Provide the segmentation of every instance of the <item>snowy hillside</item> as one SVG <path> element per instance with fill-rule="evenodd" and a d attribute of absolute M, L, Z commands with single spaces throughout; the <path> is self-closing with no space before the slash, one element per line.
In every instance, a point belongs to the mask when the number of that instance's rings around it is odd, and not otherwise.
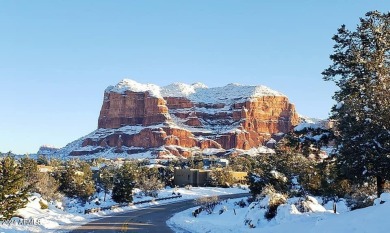
<path fill-rule="evenodd" d="M 79 151 L 83 152 L 94 151 L 98 151 L 90 156 L 82 156 L 81 158 L 85 159 L 100 158 L 105 158 L 109 159 L 122 158 L 143 159 L 147 158 L 151 159 L 156 157 L 153 154 L 152 156 L 151 151 L 144 151 L 143 152 L 144 148 L 127 148 L 135 151 L 131 156 L 127 153 L 115 153 L 115 148 L 107 148 L 100 146 L 82 146 L 83 141 L 87 138 L 91 138 L 92 139 L 110 135 L 117 133 L 122 133 L 130 135 L 139 133 L 144 128 L 158 129 L 163 125 L 155 125 L 150 127 L 134 126 L 126 126 L 116 129 L 98 129 L 85 136 L 78 139 L 68 144 L 64 147 L 47 155 L 64 159 L 70 159 L 67 158 L 72 151 Z"/>

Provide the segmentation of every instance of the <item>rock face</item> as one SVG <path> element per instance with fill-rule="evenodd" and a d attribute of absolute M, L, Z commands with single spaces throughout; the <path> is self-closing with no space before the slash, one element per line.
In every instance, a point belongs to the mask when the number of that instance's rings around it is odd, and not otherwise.
<path fill-rule="evenodd" d="M 119 128 L 128 125 L 140 125 L 147 126 L 166 122 L 169 118 L 168 109 L 165 103 L 164 99 L 155 97 L 150 95 L 149 92 L 135 92 L 125 91 L 124 95 L 116 92 L 105 92 L 103 105 L 101 109 L 100 116 L 98 122 L 98 128 Z"/>
<path fill-rule="evenodd" d="M 246 150 L 263 145 L 275 134 L 288 132 L 300 121 L 294 105 L 289 102 L 287 97 L 280 93 L 263 86 L 243 86 L 236 84 L 230 84 L 224 87 L 208 88 L 202 84 L 198 83 L 191 85 L 177 83 L 162 87 L 151 84 L 141 84 L 131 80 L 123 80 L 115 86 L 110 86 L 105 90 L 103 103 L 100 113 L 97 130 L 81 139 L 80 143 L 69 151 L 71 155 L 87 155 L 109 150 L 119 153 L 125 153 L 130 154 L 153 151 L 154 155 L 161 157 L 172 156 L 190 156 L 194 150 L 199 152 L 205 150 L 225 151 L 231 149 L 241 149 Z"/>

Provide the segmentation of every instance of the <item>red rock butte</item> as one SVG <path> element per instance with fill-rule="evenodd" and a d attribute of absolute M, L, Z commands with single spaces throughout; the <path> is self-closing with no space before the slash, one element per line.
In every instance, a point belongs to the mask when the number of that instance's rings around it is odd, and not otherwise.
<path fill-rule="evenodd" d="M 176 83 L 163 87 L 152 84 L 142 84 L 126 79 L 114 86 L 110 86 L 105 90 L 103 102 L 99 117 L 97 130 L 81 139 L 81 144 L 71 150 L 69 155 L 88 155 L 105 151 L 109 149 L 115 153 L 122 153 L 131 154 L 149 151 L 156 157 L 182 156 L 187 157 L 193 155 L 193 151 L 202 151 L 206 149 L 213 149 L 223 151 L 234 149 L 241 149 L 246 150 L 264 145 L 275 134 L 288 132 L 300 122 L 294 106 L 285 95 L 264 86 L 247 86 L 236 84 L 229 84 L 223 87 L 208 88 L 204 84 L 196 83 L 191 85 L 180 83 Z"/>

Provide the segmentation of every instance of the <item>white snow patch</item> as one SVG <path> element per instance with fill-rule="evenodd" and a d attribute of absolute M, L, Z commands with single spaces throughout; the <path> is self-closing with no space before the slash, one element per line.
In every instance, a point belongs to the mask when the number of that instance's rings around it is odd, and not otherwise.
<path fill-rule="evenodd" d="M 321 125 L 317 123 L 301 123 L 295 127 L 294 130 L 295 131 L 301 131 L 307 128 L 310 129 L 315 129 L 322 128 L 322 125 Z"/>
<path fill-rule="evenodd" d="M 161 95 L 164 97 L 186 97 L 196 92 L 197 89 L 204 89 L 208 88 L 207 86 L 201 83 L 197 83 L 190 85 L 183 83 L 174 83 L 169 85 L 168 85 L 161 88 Z"/>
<path fill-rule="evenodd" d="M 118 93 L 123 94 L 127 91 L 138 92 L 149 92 L 150 95 L 156 97 L 161 97 L 160 88 L 160 87 L 154 84 L 142 84 L 130 79 L 122 79 L 118 84 L 114 86 L 110 86 L 106 88 L 105 92 L 114 92 Z"/>
<path fill-rule="evenodd" d="M 342 102 L 338 102 L 335 107 L 337 109 L 341 109 L 344 104 L 344 101 L 340 101 Z"/>

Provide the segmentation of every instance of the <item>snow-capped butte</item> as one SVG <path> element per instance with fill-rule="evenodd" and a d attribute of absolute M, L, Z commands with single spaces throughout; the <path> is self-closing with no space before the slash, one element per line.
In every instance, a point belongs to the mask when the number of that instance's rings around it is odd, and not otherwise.
<path fill-rule="evenodd" d="M 182 83 L 174 83 L 166 86 L 160 87 L 154 84 L 142 84 L 130 79 L 124 79 L 114 86 L 109 86 L 106 90 L 106 92 L 115 92 L 123 94 L 127 91 L 138 92 L 149 92 L 150 95 L 156 97 L 185 97 L 194 102 L 212 103 L 219 102 L 225 102 L 232 99 L 247 99 L 265 96 L 286 96 L 279 92 L 262 85 L 244 85 L 232 83 L 222 87 L 218 87 L 208 88 L 205 84 L 201 83 L 188 84 Z"/>
<path fill-rule="evenodd" d="M 130 157 L 166 158 L 179 157 L 188 157 L 200 153 L 209 154 L 210 150 L 215 154 L 221 154 L 241 153 L 237 150 L 243 150 L 247 151 L 264 146 L 275 135 L 288 132 L 300 122 L 294 104 L 290 103 L 287 96 L 262 85 L 253 86 L 243 85 L 233 83 L 220 87 L 214 87 L 210 88 L 201 83 L 188 84 L 182 83 L 175 83 L 162 87 L 152 84 L 142 84 L 133 80 L 125 79 L 114 86 L 110 86 L 105 90 L 103 102 L 98 121 L 98 128 L 94 132 L 71 143 L 54 154 L 61 156 Z"/>

